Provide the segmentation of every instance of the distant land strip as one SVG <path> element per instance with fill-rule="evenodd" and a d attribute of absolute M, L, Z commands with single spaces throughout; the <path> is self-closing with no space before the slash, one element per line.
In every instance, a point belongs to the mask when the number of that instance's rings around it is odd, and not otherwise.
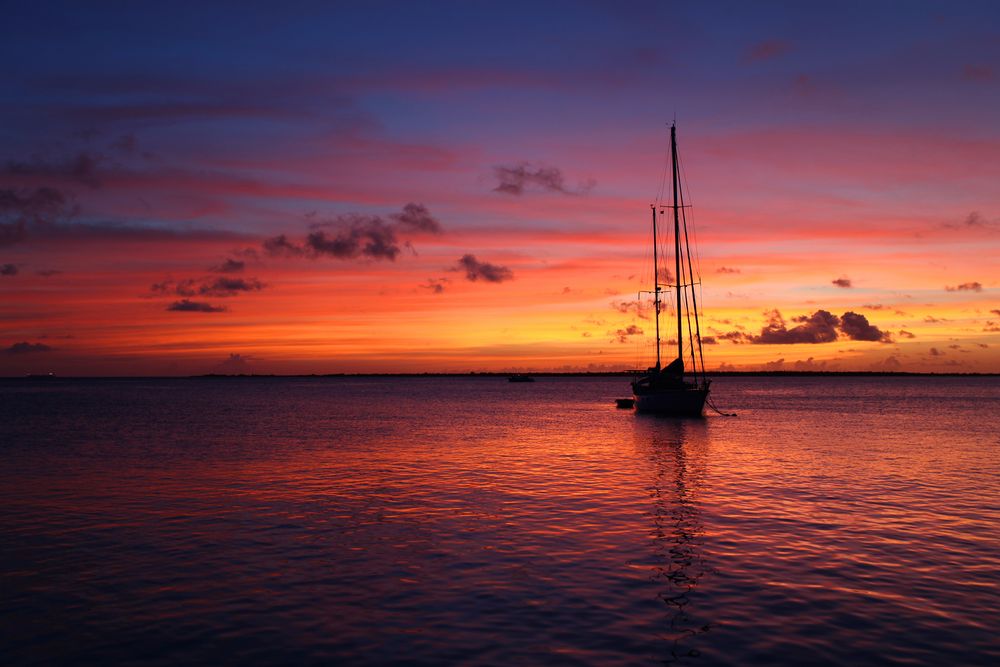
<path fill-rule="evenodd" d="M 533 377 L 627 377 L 646 372 L 638 370 L 620 371 L 570 372 L 526 372 L 522 371 L 496 372 L 478 372 L 474 371 L 461 373 L 433 372 L 415 373 L 343 373 L 287 375 L 271 374 L 207 374 L 188 377 L 195 378 L 241 377 L 444 377 L 508 377 L 512 375 L 527 375 Z M 707 372 L 705 376 L 712 377 L 777 376 L 806 377 L 812 376 L 827 377 L 1000 377 L 1000 373 L 960 372 L 935 373 L 931 372 L 835 371 L 798 371 L 781 370 L 777 371 L 725 371 Z"/>
<path fill-rule="evenodd" d="M 0 380 L 77 380 L 110 379 L 118 380 L 183 379 L 254 378 L 376 378 L 496 377 L 503 378 L 513 375 L 528 375 L 532 377 L 630 377 L 646 371 L 629 370 L 623 371 L 565 372 L 529 372 L 519 371 L 497 372 L 472 372 L 374 373 L 279 374 L 223 374 L 215 373 L 185 376 L 68 376 L 48 375 L 0 376 Z M 1000 373 L 966 372 L 948 372 L 944 373 L 887 371 L 808 371 L 777 370 L 773 371 L 721 371 L 707 372 L 705 376 L 714 377 L 1000 377 Z"/>

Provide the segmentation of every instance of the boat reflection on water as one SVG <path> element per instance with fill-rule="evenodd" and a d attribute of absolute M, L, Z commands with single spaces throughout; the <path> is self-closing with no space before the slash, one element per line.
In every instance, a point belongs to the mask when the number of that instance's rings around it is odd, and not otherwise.
<path fill-rule="evenodd" d="M 705 455 L 708 447 L 707 424 L 704 420 L 678 420 L 637 414 L 635 434 L 637 448 L 646 452 L 653 473 L 648 492 L 653 504 L 650 514 L 652 521 L 651 538 L 654 564 L 651 579 L 656 585 L 658 598 L 663 602 L 668 613 L 660 636 L 669 644 L 663 662 L 672 663 L 700 656 L 701 636 L 713 627 L 704 610 L 697 606 L 697 589 L 702 576 L 712 572 L 703 555 L 704 528 L 699 507 L 705 472 Z"/>

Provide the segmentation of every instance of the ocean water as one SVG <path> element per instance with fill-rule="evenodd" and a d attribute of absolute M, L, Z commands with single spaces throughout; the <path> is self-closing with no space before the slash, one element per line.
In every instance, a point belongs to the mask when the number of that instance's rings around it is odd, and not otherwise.
<path fill-rule="evenodd" d="M 714 402 L 738 416 L 685 420 L 640 416 L 614 407 L 613 398 L 628 395 L 624 378 L 541 378 L 532 385 L 472 377 L 0 381 L 0 660 L 6 665 L 97 664 L 606 665 L 952 665 L 1000 665 L 1000 378 L 717 378 Z"/>

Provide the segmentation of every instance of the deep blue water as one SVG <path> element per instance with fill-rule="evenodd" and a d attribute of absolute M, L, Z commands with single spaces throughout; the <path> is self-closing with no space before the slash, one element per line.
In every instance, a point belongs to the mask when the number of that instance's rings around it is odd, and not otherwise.
<path fill-rule="evenodd" d="M 623 378 L 541 378 L 534 384 L 509 384 L 503 378 L 217 379 L 0 381 L 0 652 L 4 664 L 616 664 L 765 665 L 1000 664 L 1000 380 L 993 378 L 719 378 L 714 385 L 714 401 L 739 416 L 684 420 L 640 416 L 614 408 L 613 398 L 628 395 Z"/>

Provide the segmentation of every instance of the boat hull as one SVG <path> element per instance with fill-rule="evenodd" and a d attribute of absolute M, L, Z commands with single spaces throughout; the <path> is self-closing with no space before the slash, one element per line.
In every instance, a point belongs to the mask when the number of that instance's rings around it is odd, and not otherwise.
<path fill-rule="evenodd" d="M 675 416 L 698 417 L 703 416 L 703 411 L 709 389 L 659 390 L 634 394 L 636 412 Z"/>

